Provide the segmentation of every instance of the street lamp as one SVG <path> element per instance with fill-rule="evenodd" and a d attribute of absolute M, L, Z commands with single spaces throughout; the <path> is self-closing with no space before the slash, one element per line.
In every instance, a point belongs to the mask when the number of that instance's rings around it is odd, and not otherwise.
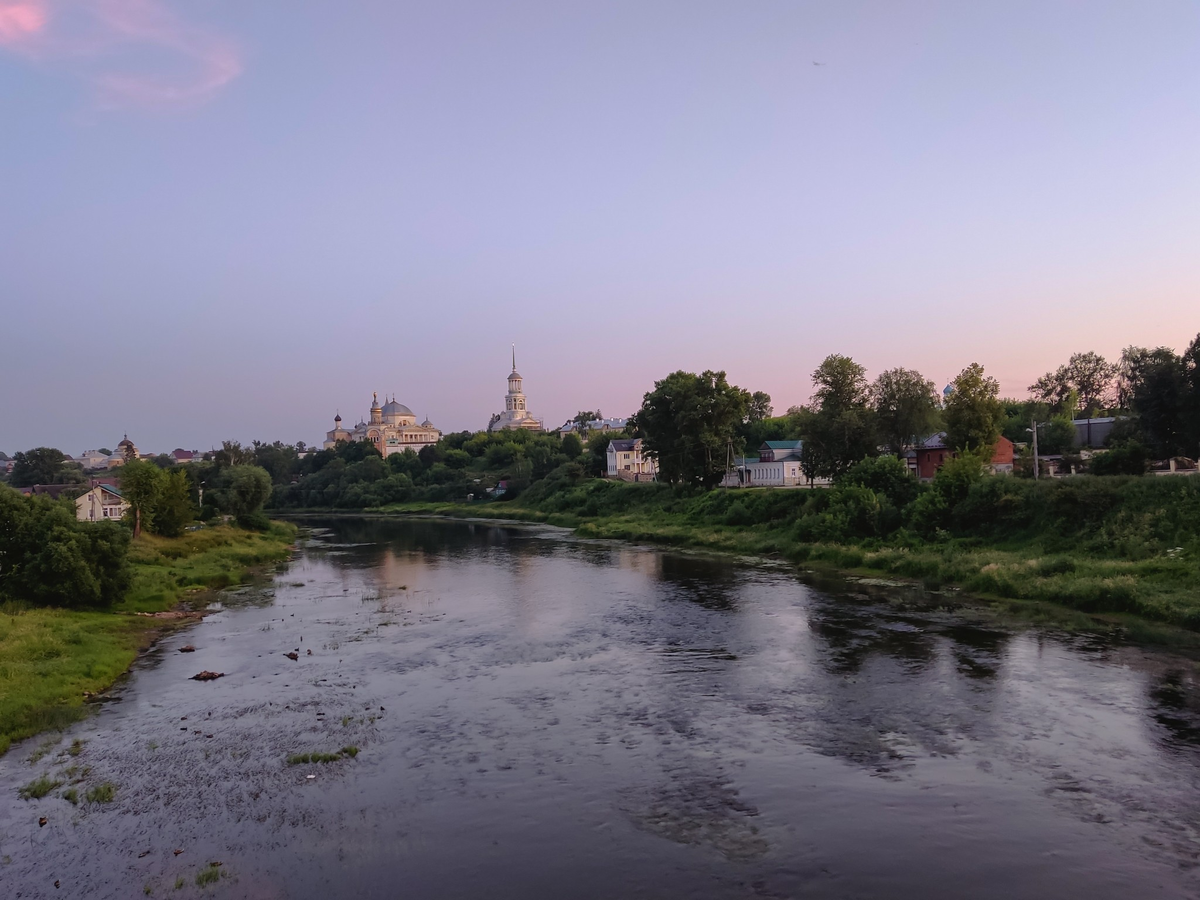
<path fill-rule="evenodd" d="M 1034 418 L 1031 422 L 1032 427 L 1025 430 L 1032 434 L 1033 464 L 1033 476 L 1035 480 L 1039 478 L 1040 467 L 1038 453 L 1038 437 L 1037 430 L 1038 424 Z"/>

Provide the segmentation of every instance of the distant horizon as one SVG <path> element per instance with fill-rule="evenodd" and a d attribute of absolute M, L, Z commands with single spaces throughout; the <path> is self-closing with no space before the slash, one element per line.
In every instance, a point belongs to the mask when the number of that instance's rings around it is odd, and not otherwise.
<path fill-rule="evenodd" d="M 1125 345 L 1185 347 L 1200 328 L 1200 53 L 1200 5 L 1178 0 L 1142 7 L 1125 4 L 899 2 L 827 5 L 769 0 L 753 5 L 673 0 L 571 7 L 540 0 L 503 4 L 366 0 L 337 10 L 217 0 L 199 6 L 172 0 L 79 4 L 61 0 L 0 0 L 0 112 L 11 139 L 0 144 L 0 319 L 8 339 L 0 361 L 0 451 L 54 446 L 73 456 L 129 438 L 151 451 L 206 450 L 224 440 L 320 443 L 337 410 L 351 423 L 367 415 L 372 391 L 396 397 L 445 432 L 482 429 L 502 406 L 513 341 L 532 414 L 554 429 L 582 408 L 629 416 L 655 381 L 676 370 L 723 369 L 734 384 L 769 393 L 777 413 L 809 399 L 811 371 L 831 352 L 850 356 L 875 374 L 902 365 L 942 385 L 978 361 L 1012 398 L 1079 351 L 1116 359 Z"/>

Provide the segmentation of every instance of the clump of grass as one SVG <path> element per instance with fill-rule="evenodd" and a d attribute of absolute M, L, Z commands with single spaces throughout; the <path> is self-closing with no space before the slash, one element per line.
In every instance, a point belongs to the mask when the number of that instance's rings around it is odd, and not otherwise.
<path fill-rule="evenodd" d="M 313 752 L 290 754 L 287 758 L 288 765 L 315 763 L 327 763 L 337 761 L 346 757 L 354 758 L 360 750 L 355 746 L 346 746 L 335 752 Z"/>
<path fill-rule="evenodd" d="M 104 782 L 87 790 L 84 798 L 91 803 L 107 803 L 112 802 L 115 796 L 116 786 L 110 782 Z"/>
<path fill-rule="evenodd" d="M 66 752 L 71 756 L 76 757 L 80 755 L 86 742 L 77 738 L 72 741 L 71 745 Z"/>
<path fill-rule="evenodd" d="M 26 800 L 39 799 L 45 796 L 58 787 L 62 785 L 63 781 L 53 779 L 44 774 L 38 778 L 19 789 L 18 793 L 21 798 Z"/>
<path fill-rule="evenodd" d="M 152 894 L 152 886 L 148 883 L 144 885 L 143 890 L 144 895 L 149 896 Z"/>
<path fill-rule="evenodd" d="M 59 740 L 61 740 L 61 736 L 48 739 L 42 742 L 36 751 L 29 757 L 28 762 L 33 765 L 40 761 Z"/>
<path fill-rule="evenodd" d="M 174 884 L 175 890 L 181 890 L 185 885 L 185 880 L 182 876 L 178 876 Z"/>
<path fill-rule="evenodd" d="M 198 872 L 195 877 L 195 884 L 199 887 L 203 887 L 217 882 L 221 876 L 220 863 L 210 863 L 211 864 Z"/>
<path fill-rule="evenodd" d="M 77 788 L 72 787 L 62 793 L 61 797 L 73 805 L 78 805 L 79 798 Z"/>

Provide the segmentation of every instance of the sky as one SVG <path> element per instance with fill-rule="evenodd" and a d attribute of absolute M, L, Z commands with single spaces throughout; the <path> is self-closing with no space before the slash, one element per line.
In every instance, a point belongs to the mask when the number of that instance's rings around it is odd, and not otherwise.
<path fill-rule="evenodd" d="M 224 439 L 320 442 L 336 411 L 351 423 L 367 415 L 373 391 L 396 398 L 446 431 L 481 428 L 502 407 L 513 342 L 531 411 L 553 428 L 582 408 L 627 416 L 656 381 L 674 370 L 724 369 L 735 384 L 771 394 L 777 413 L 809 398 L 811 372 L 828 353 L 849 354 L 874 374 L 897 365 L 918 369 L 940 386 L 976 360 L 1013 396 L 1078 350 L 1116 357 L 1127 344 L 1183 348 L 1200 329 L 1200 4 L 1179 2 L 748 2 L 370 1 L 312 4 L 267 0 L 0 0 L 0 451 L 52 445 L 74 454 L 131 437 L 143 450 L 206 449 Z"/>

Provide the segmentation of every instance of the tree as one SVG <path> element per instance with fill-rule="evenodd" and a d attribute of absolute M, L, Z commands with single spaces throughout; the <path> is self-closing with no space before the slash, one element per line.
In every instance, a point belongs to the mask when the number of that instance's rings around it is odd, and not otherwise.
<path fill-rule="evenodd" d="M 590 423 L 599 419 L 602 417 L 600 411 L 581 410 L 572 418 L 571 423 L 575 426 L 575 430 L 581 439 L 586 440 L 588 434 L 590 430 Z"/>
<path fill-rule="evenodd" d="M 271 495 L 272 483 L 269 473 L 260 467 L 252 465 L 236 465 L 223 472 L 221 488 L 225 511 L 234 516 L 235 520 L 244 527 L 259 527 L 262 508 Z"/>
<path fill-rule="evenodd" d="M 108 448 L 101 448 L 97 451 L 100 453 L 107 456 L 111 456 L 113 451 Z"/>
<path fill-rule="evenodd" d="M 175 465 L 175 461 L 173 457 L 167 454 L 159 454 L 149 459 L 150 463 L 163 470 L 171 468 Z"/>
<path fill-rule="evenodd" d="M 54 448 L 40 447 L 23 452 L 18 452 L 13 456 L 14 466 L 10 478 L 10 484 L 14 487 L 25 487 L 41 484 L 77 483 L 84 480 L 82 473 L 65 454 Z"/>
<path fill-rule="evenodd" d="M 191 496 L 191 487 L 187 473 L 179 469 L 162 473 L 159 480 L 159 489 L 155 499 L 152 520 L 155 533 L 167 537 L 176 537 L 182 534 L 187 525 L 193 521 L 196 511 Z"/>
<path fill-rule="evenodd" d="M 758 423 L 771 417 L 773 413 L 770 394 L 760 391 L 755 391 L 750 397 L 749 406 L 746 419 L 747 423 Z"/>
<path fill-rule="evenodd" d="M 947 399 L 944 412 L 946 427 L 946 444 L 956 451 L 994 447 L 998 438 L 1005 411 L 998 398 L 999 386 L 997 379 L 986 375 L 983 366 L 973 362 L 952 381 L 953 390 Z"/>
<path fill-rule="evenodd" d="M 869 405 L 869 390 L 864 368 L 848 357 L 835 354 L 826 358 L 813 373 L 815 409 L 806 412 L 796 411 L 802 422 L 801 431 L 804 442 L 801 452 L 801 464 L 808 477 L 836 477 L 860 460 L 877 454 L 877 441 L 874 415 Z"/>
<path fill-rule="evenodd" d="M 1109 405 L 1115 399 L 1118 365 L 1107 362 L 1102 356 L 1093 352 L 1074 353 L 1066 364 L 1038 379 L 1029 389 L 1035 399 L 1051 405 L 1059 412 L 1073 417 L 1077 410 L 1089 416 Z M 1078 396 L 1076 402 L 1071 402 L 1072 391 Z"/>
<path fill-rule="evenodd" d="M 1189 364 L 1170 348 L 1162 347 L 1152 349 L 1129 347 L 1123 352 L 1118 380 L 1122 406 L 1134 415 L 1144 443 L 1155 458 L 1178 455 L 1190 449 L 1194 452 L 1196 448 L 1189 446 L 1186 408 L 1189 404 Z"/>
<path fill-rule="evenodd" d="M 900 367 L 882 372 L 870 387 L 870 395 L 876 418 L 879 435 L 892 454 L 898 456 L 904 452 L 904 448 L 936 430 L 939 414 L 939 396 L 934 382 L 927 380 L 918 372 Z"/>
<path fill-rule="evenodd" d="M 255 454 L 253 449 L 244 447 L 238 441 L 223 441 L 221 449 L 214 452 L 212 458 L 219 468 L 255 464 Z"/>
<path fill-rule="evenodd" d="M 568 459 L 573 460 L 578 458 L 583 453 L 583 446 L 579 437 L 575 434 L 567 434 L 562 440 L 562 452 Z"/>
<path fill-rule="evenodd" d="M 654 389 L 644 395 L 642 406 L 633 418 L 633 426 L 643 432 L 647 454 L 656 460 L 660 478 L 671 483 L 687 483 L 711 487 L 720 482 L 726 467 L 727 448 L 734 437 L 738 426 L 746 419 L 751 397 L 747 391 L 728 383 L 725 372 L 708 370 L 698 375 L 680 370 L 655 383 Z"/>
<path fill-rule="evenodd" d="M 121 496 L 131 506 L 128 515 L 133 519 L 133 538 L 139 538 L 143 527 L 150 528 L 153 521 L 153 514 L 161 484 L 162 470 L 150 463 L 142 460 L 133 460 L 125 463 L 121 468 L 119 477 Z"/>
<path fill-rule="evenodd" d="M 0 599 L 10 599 L 40 605 L 75 607 L 109 606 L 121 599 L 131 584 L 127 554 L 130 533 L 113 522 L 83 523 L 76 520 L 72 505 L 42 497 L 24 497 L 15 490 L 0 486 Z"/>

